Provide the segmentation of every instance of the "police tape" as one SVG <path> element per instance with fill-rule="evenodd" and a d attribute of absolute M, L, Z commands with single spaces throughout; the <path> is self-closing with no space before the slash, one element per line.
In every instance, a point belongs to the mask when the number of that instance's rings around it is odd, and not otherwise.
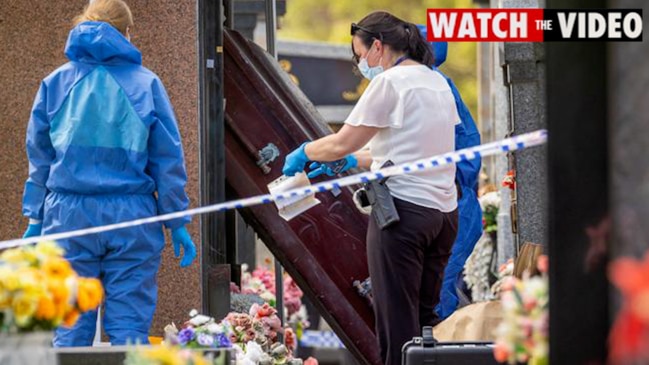
<path fill-rule="evenodd" d="M 178 218 L 247 207 L 279 201 L 284 199 L 305 196 L 315 193 L 325 192 L 347 186 L 360 184 L 390 176 L 411 174 L 463 161 L 520 150 L 544 144 L 547 140 L 547 130 L 539 130 L 534 132 L 516 136 L 499 141 L 459 150 L 406 163 L 395 165 L 371 172 L 365 172 L 290 190 L 277 194 L 267 194 L 229 201 L 172 213 L 101 226 L 26 238 L 0 241 L 0 250 L 45 241 L 54 241 L 110 231 L 142 225 L 160 222 Z"/>

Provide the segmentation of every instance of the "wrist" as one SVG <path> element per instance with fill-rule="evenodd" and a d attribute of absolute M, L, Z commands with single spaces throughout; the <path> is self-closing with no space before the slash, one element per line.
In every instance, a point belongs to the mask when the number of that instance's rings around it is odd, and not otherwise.
<path fill-rule="evenodd" d="M 308 156 L 306 148 L 307 146 L 310 142 L 304 142 L 300 147 L 301 150 L 303 155 L 306 159 L 308 161 L 310 160 L 309 156 Z"/>
<path fill-rule="evenodd" d="M 353 155 L 355 154 L 351 154 L 346 157 L 349 167 L 347 168 L 354 168 L 358 166 L 358 159 Z"/>

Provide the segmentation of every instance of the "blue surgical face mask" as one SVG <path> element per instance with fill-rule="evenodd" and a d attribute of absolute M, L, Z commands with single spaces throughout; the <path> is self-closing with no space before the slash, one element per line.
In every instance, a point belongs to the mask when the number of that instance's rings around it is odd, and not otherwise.
<path fill-rule="evenodd" d="M 379 74 L 383 72 L 384 70 L 380 64 L 382 57 L 379 61 L 379 65 L 372 67 L 370 67 L 367 61 L 367 55 L 365 58 L 361 58 L 358 64 L 358 68 L 362 75 L 369 80 L 371 80 Z M 369 56 L 369 51 L 368 54 Z"/>

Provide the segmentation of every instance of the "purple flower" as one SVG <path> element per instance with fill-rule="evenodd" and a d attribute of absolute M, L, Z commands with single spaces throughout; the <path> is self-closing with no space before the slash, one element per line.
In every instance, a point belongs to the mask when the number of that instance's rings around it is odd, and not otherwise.
<path fill-rule="evenodd" d="M 225 334 L 221 333 L 215 335 L 216 338 L 215 345 L 220 348 L 229 348 L 233 345 L 232 344 L 229 338 Z"/>
<path fill-rule="evenodd" d="M 184 346 L 194 338 L 194 332 L 193 328 L 189 327 L 188 327 L 181 330 L 178 335 L 178 341 L 181 346 Z"/>
<path fill-rule="evenodd" d="M 197 341 L 200 346 L 211 347 L 214 343 L 214 338 L 211 334 L 203 333 L 199 333 L 197 337 Z"/>

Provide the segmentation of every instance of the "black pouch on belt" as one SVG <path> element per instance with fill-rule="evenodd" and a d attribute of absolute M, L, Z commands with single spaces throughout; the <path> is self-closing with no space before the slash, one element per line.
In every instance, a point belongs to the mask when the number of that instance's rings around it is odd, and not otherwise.
<path fill-rule="evenodd" d="M 397 222 L 400 220 L 399 215 L 395 206 L 393 198 L 386 183 L 389 177 L 387 177 L 380 180 L 375 180 L 365 184 L 364 186 L 367 191 L 367 198 L 372 208 L 371 210 L 371 214 L 380 229 L 384 229 Z M 386 161 L 381 168 L 388 167 L 395 164 L 390 161 Z"/>

